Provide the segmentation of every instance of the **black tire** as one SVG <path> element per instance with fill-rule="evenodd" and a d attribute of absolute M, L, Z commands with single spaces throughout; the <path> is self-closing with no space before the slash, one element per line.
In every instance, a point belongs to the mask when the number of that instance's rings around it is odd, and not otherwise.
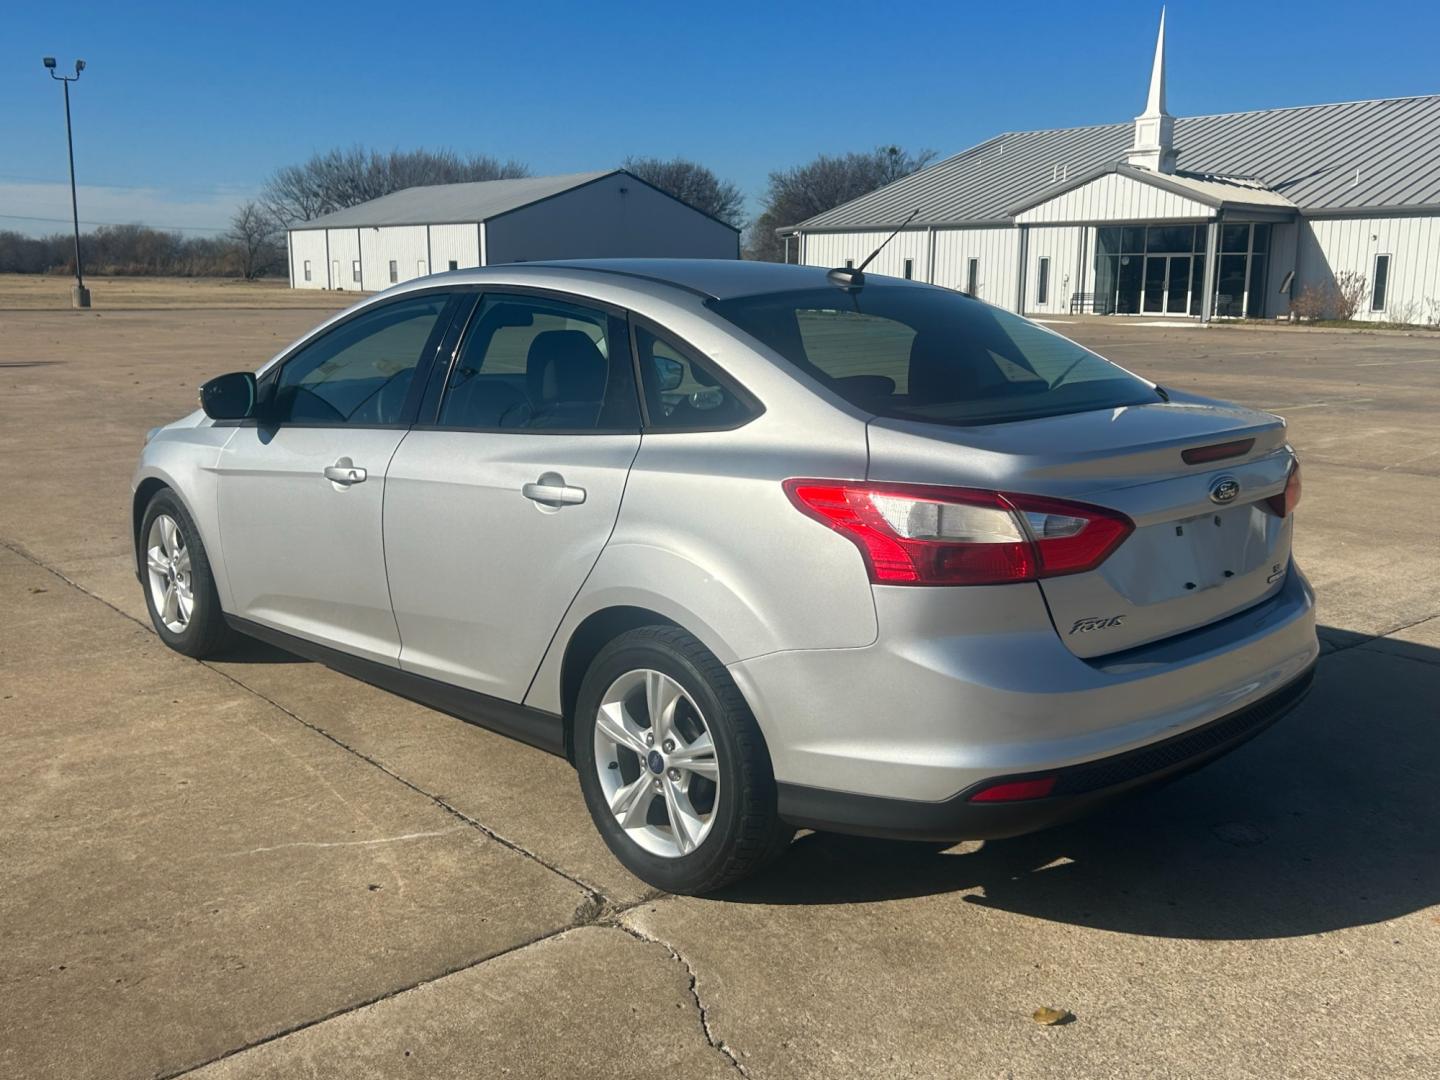
<path fill-rule="evenodd" d="M 225 622 L 208 557 L 193 520 L 179 498 L 168 488 L 154 494 L 146 508 L 137 542 L 141 568 L 142 586 L 152 625 L 163 642 L 173 650 L 196 659 L 211 657 L 225 650 L 238 636 Z M 189 584 L 194 601 L 190 619 L 181 632 L 171 631 L 157 609 L 146 564 L 147 541 L 156 518 L 166 514 L 176 523 L 190 558 Z"/>
<path fill-rule="evenodd" d="M 760 870 L 785 851 L 795 830 L 780 820 L 776 808 L 776 787 L 767 747 L 751 711 L 723 665 L 695 637 L 674 626 L 650 626 L 627 631 L 603 647 L 587 671 L 578 696 L 574 726 L 574 752 L 581 788 L 594 823 L 614 855 L 627 869 L 648 884 L 675 894 L 700 895 L 710 893 Z M 657 670 L 678 682 L 702 713 L 716 749 L 716 762 L 721 780 L 709 832 L 693 852 L 671 857 L 650 853 L 629 837 L 609 809 L 597 772 L 594 739 L 597 712 L 605 691 L 624 673 L 645 669 Z"/>

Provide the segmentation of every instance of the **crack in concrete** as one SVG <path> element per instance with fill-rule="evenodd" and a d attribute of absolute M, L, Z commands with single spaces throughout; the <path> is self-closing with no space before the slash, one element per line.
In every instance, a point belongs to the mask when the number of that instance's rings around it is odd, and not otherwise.
<path fill-rule="evenodd" d="M 450 829 L 415 832 L 394 836 L 357 840 L 335 841 L 298 841 L 231 852 L 222 853 L 220 857 L 235 857 L 261 854 L 299 848 L 316 849 L 384 845 L 420 839 L 440 837 L 468 831 L 468 826 L 461 825 Z"/>
<path fill-rule="evenodd" d="M 617 916 L 605 922 L 639 941 L 659 946 L 667 951 L 671 959 L 682 966 L 688 975 L 688 991 L 697 1011 L 702 1034 L 709 1045 L 727 1059 L 728 1063 L 743 1076 L 749 1077 L 750 1073 L 735 1050 L 715 1035 L 709 1017 L 709 1008 L 704 1002 L 699 992 L 699 975 L 692 963 L 668 942 L 630 925 Z M 630 908 L 642 906 L 637 903 Z"/>

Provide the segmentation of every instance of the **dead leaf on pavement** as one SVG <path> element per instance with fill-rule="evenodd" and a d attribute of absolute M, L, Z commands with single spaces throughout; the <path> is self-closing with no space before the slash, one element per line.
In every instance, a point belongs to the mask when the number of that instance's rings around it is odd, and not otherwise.
<path fill-rule="evenodd" d="M 1032 1015 L 1033 1020 L 1039 1024 L 1047 1026 L 1056 1026 L 1075 1020 L 1074 1015 L 1067 1010 L 1051 1007 L 1039 1007 Z"/>

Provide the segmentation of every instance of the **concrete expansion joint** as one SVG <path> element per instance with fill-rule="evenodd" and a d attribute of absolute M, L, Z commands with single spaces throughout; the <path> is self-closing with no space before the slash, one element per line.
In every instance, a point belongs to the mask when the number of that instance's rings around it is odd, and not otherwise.
<path fill-rule="evenodd" d="M 318 725 L 304 719 L 282 704 L 208 661 L 192 661 L 208 669 L 238 688 L 273 707 L 281 713 L 427 799 L 453 817 L 504 847 L 535 862 L 580 888 L 587 895 L 580 908 L 601 911 L 607 902 L 601 890 L 522 845 L 506 837 L 394 771 L 382 763 L 345 742 Z M 135 617 L 67 576 L 58 569 L 11 540 L 0 536 L 0 546 L 21 557 L 150 633 L 155 633 L 149 623 Z"/>
<path fill-rule="evenodd" d="M 1339 644 L 1331 643 L 1328 652 L 1322 655 L 1334 655 L 1344 651 L 1366 647 L 1400 633 L 1428 623 L 1440 617 L 1440 613 L 1432 613 L 1375 634 L 1360 636 L 1355 640 Z M 1391 654 L 1406 659 L 1434 666 L 1436 662 L 1397 654 Z"/>
<path fill-rule="evenodd" d="M 697 1012 L 702 1034 L 709 1045 L 727 1059 L 728 1063 L 742 1075 L 747 1077 L 751 1075 L 746 1067 L 740 1060 L 736 1051 L 715 1035 L 710 1022 L 709 1009 L 700 995 L 698 973 L 690 961 L 668 942 L 619 919 L 603 924 L 612 926 L 641 942 L 659 946 L 667 951 L 672 960 L 683 967 L 688 977 L 688 991 Z M 629 907 L 642 906 L 643 901 Z"/>
<path fill-rule="evenodd" d="M 378 760 L 353 747 L 315 723 L 306 720 L 282 704 L 208 661 L 197 662 L 246 692 L 265 702 L 296 722 L 383 773 L 404 786 L 428 799 L 439 808 L 504 847 L 538 864 L 575 885 L 587 895 L 587 901 L 592 900 L 604 904 L 604 895 L 598 888 L 493 829 L 396 772 Z"/>

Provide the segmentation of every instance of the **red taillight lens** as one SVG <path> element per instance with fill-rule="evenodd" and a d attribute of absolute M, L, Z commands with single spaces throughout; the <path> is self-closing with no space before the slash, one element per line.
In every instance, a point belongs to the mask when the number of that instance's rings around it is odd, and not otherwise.
<path fill-rule="evenodd" d="M 1266 503 L 1270 510 L 1278 516 L 1283 518 L 1292 513 L 1300 500 L 1302 488 L 1298 458 L 1292 466 L 1284 492 L 1266 499 Z"/>
<path fill-rule="evenodd" d="M 1001 783 L 982 789 L 969 798 L 969 802 L 1005 802 L 1029 800 L 1047 797 L 1051 794 L 1058 779 L 1054 775 L 1044 777 Z"/>
<path fill-rule="evenodd" d="M 925 585 L 1006 583 L 1084 571 L 1100 564 L 1134 530 L 1129 518 L 1112 511 L 1064 500 L 973 489 L 823 480 L 792 479 L 785 482 L 785 490 L 798 509 L 851 539 L 860 550 L 874 583 Z"/>
<path fill-rule="evenodd" d="M 1256 442 L 1253 437 L 1229 442 L 1193 448 L 1182 451 L 1182 460 L 1188 464 L 1201 464 L 1241 456 L 1249 452 Z"/>

